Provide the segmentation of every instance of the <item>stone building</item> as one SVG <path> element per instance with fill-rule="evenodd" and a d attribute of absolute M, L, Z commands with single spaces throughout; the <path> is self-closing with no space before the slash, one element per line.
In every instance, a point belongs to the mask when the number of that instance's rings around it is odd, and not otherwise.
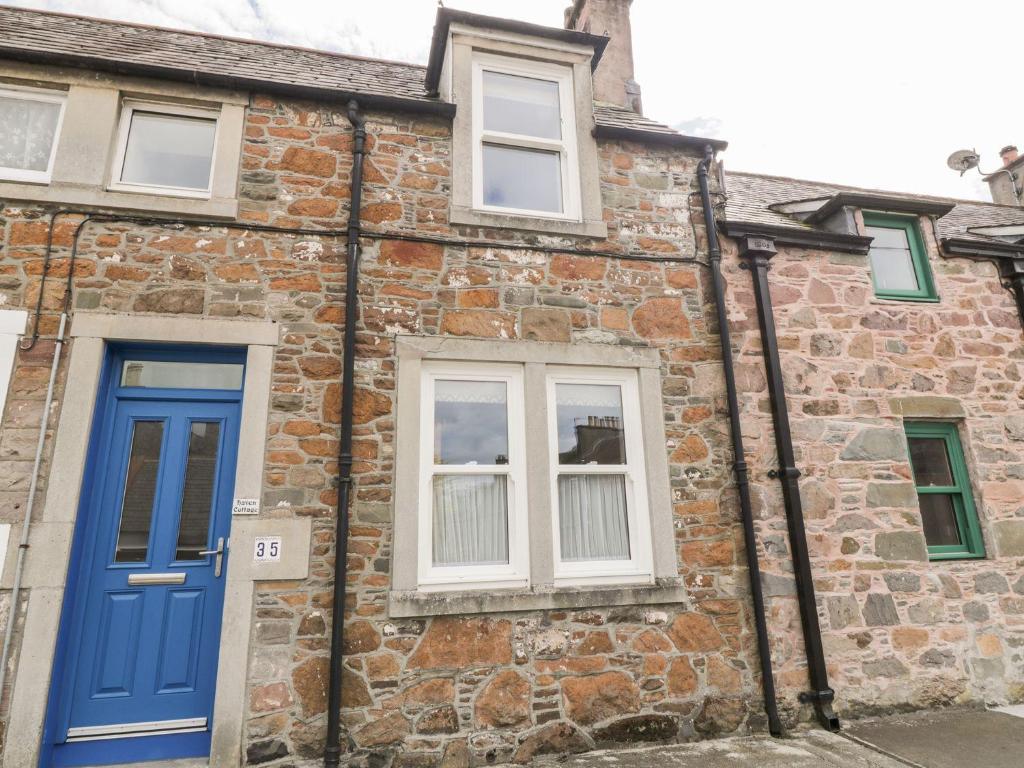
<path fill-rule="evenodd" d="M 0 512 L 3 764 L 75 765 L 208 756 L 210 765 L 306 765 L 327 764 L 468 767 L 631 742 L 682 740 L 895 710 L 1024 699 L 1024 437 L 1021 314 L 1024 309 L 1024 209 L 718 171 L 724 142 L 686 136 L 641 115 L 628 32 L 628 0 L 575 0 L 563 30 L 439 9 L 427 67 L 64 15 L 0 8 L 0 368 Z"/>

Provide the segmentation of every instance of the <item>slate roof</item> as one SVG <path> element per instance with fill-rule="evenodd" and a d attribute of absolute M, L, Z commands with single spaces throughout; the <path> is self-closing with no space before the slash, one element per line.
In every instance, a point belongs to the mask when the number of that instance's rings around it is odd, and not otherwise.
<path fill-rule="evenodd" d="M 259 89 L 341 101 L 356 96 L 371 106 L 452 113 L 454 107 L 426 94 L 424 66 L 283 45 L 67 14 L 0 6 L 0 58 L 82 67 L 242 89 Z M 624 108 L 595 103 L 595 118 L 599 127 L 631 130 L 639 140 L 647 135 L 656 140 L 672 136 L 691 143 L 699 141 Z"/>
<path fill-rule="evenodd" d="M 1024 225 L 1024 208 L 1020 207 L 923 195 L 900 193 L 740 172 L 726 172 L 727 196 L 724 213 L 725 221 L 789 228 L 804 232 L 819 231 L 796 218 L 775 210 L 770 206 L 804 200 L 825 199 L 841 192 L 856 192 L 912 200 L 924 200 L 954 204 L 953 210 L 937 219 L 937 227 L 940 238 L 954 238 L 974 240 L 980 243 L 1006 243 L 1006 241 L 971 232 L 973 228 L 988 226 Z"/>

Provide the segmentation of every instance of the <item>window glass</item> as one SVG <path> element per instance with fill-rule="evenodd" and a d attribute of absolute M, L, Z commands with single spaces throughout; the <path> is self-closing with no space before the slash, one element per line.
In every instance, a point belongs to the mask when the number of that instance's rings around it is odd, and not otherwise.
<path fill-rule="evenodd" d="M 164 428 L 164 421 L 136 421 L 134 425 L 128 465 L 125 480 L 118 536 L 114 561 L 120 563 L 146 562 Z"/>
<path fill-rule="evenodd" d="M 437 379 L 435 383 L 434 424 L 434 460 L 436 464 L 470 464 L 495 465 L 508 463 L 508 427 L 506 382 L 496 381 L 474 381 Z"/>
<path fill-rule="evenodd" d="M 527 210 L 533 210 L 559 213 L 563 210 L 562 199 L 560 157 L 559 152 L 528 149 L 491 144 L 484 144 L 482 149 L 483 165 L 483 201 L 485 205 Z"/>
<path fill-rule="evenodd" d="M 923 528 L 928 545 L 933 546 L 959 545 L 962 543 L 958 528 L 955 508 L 952 496 L 947 494 L 923 494 L 919 496 Z"/>
<path fill-rule="evenodd" d="M 916 272 L 906 229 L 866 226 L 866 234 L 874 238 L 869 251 L 872 272 L 876 289 L 882 291 L 917 291 L 921 288 Z"/>
<path fill-rule="evenodd" d="M 44 173 L 48 172 L 56 135 L 62 104 L 8 94 L 0 94 L 0 167 L 25 171 Z"/>
<path fill-rule="evenodd" d="M 485 130 L 555 139 L 561 138 L 559 87 L 558 82 L 488 71 L 482 72 L 484 101 L 483 106 L 483 118 Z"/>
<path fill-rule="evenodd" d="M 199 190 L 207 190 L 209 186 L 216 128 L 216 120 L 135 110 L 132 114 L 120 181 L 124 183 Z"/>
<path fill-rule="evenodd" d="M 556 399 L 559 464 L 606 464 L 621 465 L 626 463 L 626 456 L 621 393 L 621 389 L 618 385 L 559 383 L 556 387 Z"/>
<path fill-rule="evenodd" d="M 204 557 L 197 553 L 207 547 L 219 448 L 220 422 L 192 422 L 190 429 L 189 441 L 179 519 L 179 525 L 175 560 L 198 560 Z"/>
<path fill-rule="evenodd" d="M 911 457 L 915 481 L 918 486 L 939 486 L 948 487 L 954 484 L 947 454 L 945 440 L 941 438 L 924 438 L 918 437 L 909 439 Z"/>
<path fill-rule="evenodd" d="M 563 474 L 558 477 L 559 524 L 561 559 L 566 562 L 596 560 L 628 560 L 630 556 L 625 481 L 625 476 L 616 474 L 589 474 L 583 475 Z"/>
<path fill-rule="evenodd" d="M 508 497 L 507 478 L 503 475 L 434 475 L 432 484 L 433 532 L 432 550 L 434 566 L 451 566 L 507 564 L 509 560 L 508 539 Z"/>
<path fill-rule="evenodd" d="M 142 360 L 125 360 L 123 365 L 120 386 L 125 387 L 238 390 L 242 387 L 244 371 L 243 364 L 215 363 L 200 363 Z"/>

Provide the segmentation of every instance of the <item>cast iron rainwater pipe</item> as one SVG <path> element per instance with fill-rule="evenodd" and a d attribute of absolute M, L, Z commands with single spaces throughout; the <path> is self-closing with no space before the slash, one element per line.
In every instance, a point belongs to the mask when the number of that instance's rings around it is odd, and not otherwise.
<path fill-rule="evenodd" d="M 709 188 L 708 171 L 714 160 L 714 149 L 707 145 L 705 158 L 698 165 L 697 174 L 708 246 L 708 254 L 721 348 L 734 461 L 733 467 L 736 481 L 744 533 L 745 549 L 752 599 L 766 713 L 771 735 L 780 737 L 782 730 L 777 704 L 759 563 L 750 494 L 748 470 L 745 459 L 732 350 L 721 270 L 721 252 Z"/>
<path fill-rule="evenodd" d="M 342 369 L 341 432 L 339 448 L 339 487 L 335 542 L 335 568 L 332 611 L 326 741 L 324 753 L 324 766 L 334 768 L 340 764 L 340 712 L 342 704 L 342 671 L 347 572 L 348 516 L 352 482 L 352 454 L 354 391 L 354 375 L 360 245 L 360 221 L 363 163 L 365 152 L 365 118 L 360 114 L 358 102 L 350 100 L 346 114 L 354 132 L 350 189 L 350 201 L 347 232 L 345 309 Z"/>
<path fill-rule="evenodd" d="M 770 268 L 770 260 L 776 253 L 774 241 L 769 238 L 748 236 L 740 239 L 739 255 L 745 260 L 740 267 L 750 271 L 752 277 L 778 456 L 779 468 L 768 473 L 770 478 L 778 478 L 781 484 L 794 570 L 795 581 L 811 687 L 811 691 L 802 693 L 800 700 L 814 705 L 820 723 L 827 731 L 838 732 L 841 723 L 831 707 L 835 692 L 829 685 L 817 608 L 798 481 L 801 473 L 796 466 L 781 364 L 767 273 Z"/>

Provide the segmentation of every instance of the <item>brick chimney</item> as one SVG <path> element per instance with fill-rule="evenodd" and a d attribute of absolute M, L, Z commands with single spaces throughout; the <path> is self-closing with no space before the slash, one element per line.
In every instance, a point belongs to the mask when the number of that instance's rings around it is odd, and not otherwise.
<path fill-rule="evenodd" d="M 1005 205 L 1024 205 L 1024 157 L 1020 157 L 1017 146 L 1007 145 L 999 151 L 1003 166 L 999 171 L 985 176 L 985 180 L 988 182 L 993 202 Z"/>
<path fill-rule="evenodd" d="M 629 108 L 638 113 L 642 113 L 640 86 L 633 78 L 634 74 L 630 14 L 631 0 L 574 0 L 573 4 L 565 10 L 565 28 L 610 37 L 609 42 L 594 74 L 594 96 L 597 101 Z"/>

